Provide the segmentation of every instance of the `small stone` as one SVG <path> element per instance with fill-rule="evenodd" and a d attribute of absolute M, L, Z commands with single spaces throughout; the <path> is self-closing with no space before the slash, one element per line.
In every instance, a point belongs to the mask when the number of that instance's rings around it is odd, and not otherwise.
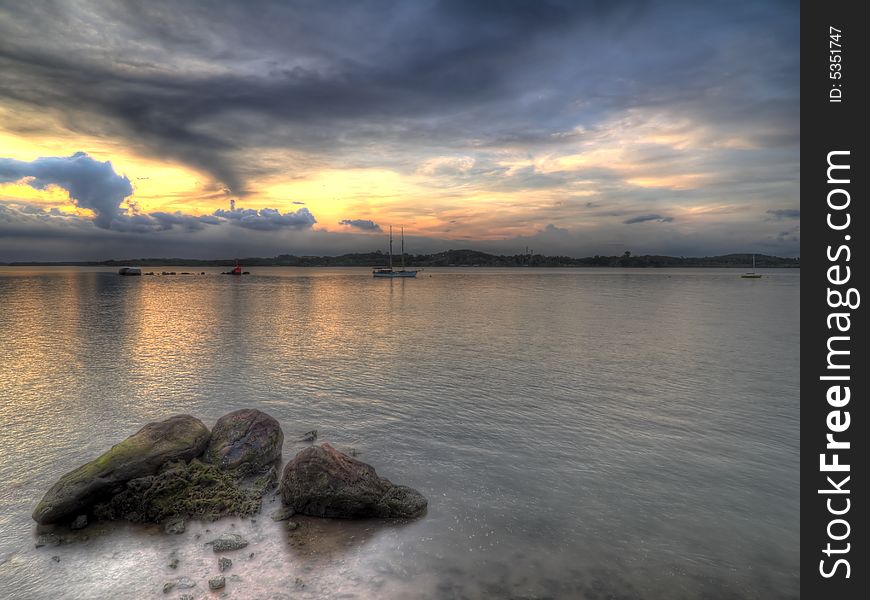
<path fill-rule="evenodd" d="M 253 559 L 255 555 L 255 553 L 251 552 L 249 555 L 249 559 Z"/>
<path fill-rule="evenodd" d="M 294 521 L 288 521 L 286 525 L 288 531 L 294 531 L 298 529 L 299 529 L 300 525 L 298 522 Z"/>
<path fill-rule="evenodd" d="M 51 533 L 47 533 L 39 536 L 34 547 L 39 548 L 45 546 L 56 546 L 61 544 L 61 539 L 55 534 Z"/>
<path fill-rule="evenodd" d="M 180 534 L 185 532 L 186 528 L 186 524 L 184 518 L 179 516 L 171 517 L 165 522 L 164 527 L 164 532 L 167 534 Z"/>
<path fill-rule="evenodd" d="M 74 519 L 70 525 L 70 529 L 74 530 L 78 530 L 82 529 L 87 526 L 88 522 L 87 515 L 83 514 L 78 516 Z"/>
<path fill-rule="evenodd" d="M 221 589 L 225 587 L 225 576 L 217 576 L 209 579 L 208 583 L 211 590 L 216 590 Z"/>
<path fill-rule="evenodd" d="M 182 577 L 177 580 L 177 587 L 180 589 L 189 589 L 195 587 L 196 583 L 190 579 L 186 577 Z"/>
<path fill-rule="evenodd" d="M 291 507 L 283 507 L 271 513 L 271 519 L 277 522 L 287 520 L 295 514 L 295 510 Z"/>
<path fill-rule="evenodd" d="M 304 442 L 313 442 L 317 440 L 318 434 L 317 430 L 312 430 L 307 432 L 301 437 L 299 441 Z"/>
<path fill-rule="evenodd" d="M 169 568 L 174 569 L 178 568 L 179 560 L 177 557 L 173 557 L 168 564 Z"/>
<path fill-rule="evenodd" d="M 297 577 L 296 579 L 295 577 L 295 587 L 301 589 L 305 587 L 305 585 L 302 579 Z"/>
<path fill-rule="evenodd" d="M 221 572 L 223 572 L 230 568 L 233 564 L 231 559 L 225 557 L 221 557 L 218 562 L 219 570 Z"/>
<path fill-rule="evenodd" d="M 180 596 L 179 600 L 195 600 L 193 595 L 188 594 L 182 594 L 184 595 Z"/>
<path fill-rule="evenodd" d="M 51 557 L 54 562 L 60 562 L 60 557 L 56 555 Z"/>
<path fill-rule="evenodd" d="M 225 533 L 208 543 L 212 546 L 214 552 L 228 551 L 237 550 L 246 547 L 248 543 L 241 535 L 232 533 Z"/>
<path fill-rule="evenodd" d="M 163 593 L 166 594 L 170 592 L 176 585 L 176 581 L 168 581 L 163 584 Z"/>

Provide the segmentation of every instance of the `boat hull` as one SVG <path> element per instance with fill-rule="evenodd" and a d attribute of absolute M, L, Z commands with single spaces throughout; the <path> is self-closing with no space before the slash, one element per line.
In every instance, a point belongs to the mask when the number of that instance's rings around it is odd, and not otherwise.
<path fill-rule="evenodd" d="M 417 277 L 417 271 L 409 271 L 393 271 L 379 272 L 377 271 L 373 272 L 373 277 L 378 278 L 400 278 Z"/>

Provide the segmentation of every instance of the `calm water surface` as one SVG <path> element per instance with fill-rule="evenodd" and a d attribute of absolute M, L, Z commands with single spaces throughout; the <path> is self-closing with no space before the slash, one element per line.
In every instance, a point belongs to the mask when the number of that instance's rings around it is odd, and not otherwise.
<path fill-rule="evenodd" d="M 0 268 L 0 594 L 5 598 L 177 598 L 183 591 L 162 594 L 162 583 L 184 575 L 195 581 L 194 598 L 211 597 L 205 579 L 217 573 L 215 554 L 202 547 L 211 534 L 240 530 L 252 544 L 233 556 L 226 598 L 527 598 L 773 599 L 799 596 L 799 272 L 770 269 L 761 280 L 741 280 L 734 270 L 426 269 L 417 280 L 374 280 L 366 270 L 259 268 L 243 279 L 216 275 L 126 278 L 94 268 Z M 195 523 L 181 536 L 165 536 L 156 527 L 91 525 L 86 539 L 56 547 L 33 548 L 37 533 L 29 512 L 58 476 L 97 455 L 150 421 L 190 412 L 211 426 L 221 414 L 252 406 L 276 416 L 285 431 L 285 461 L 304 445 L 292 441 L 311 428 L 339 449 L 353 447 L 386 478 L 420 489 L 430 500 L 428 515 L 411 523 L 351 522 L 302 518 L 303 533 L 293 540 L 264 514 L 257 519 Z M 175 572 L 166 565 L 173 550 L 182 560 Z"/>

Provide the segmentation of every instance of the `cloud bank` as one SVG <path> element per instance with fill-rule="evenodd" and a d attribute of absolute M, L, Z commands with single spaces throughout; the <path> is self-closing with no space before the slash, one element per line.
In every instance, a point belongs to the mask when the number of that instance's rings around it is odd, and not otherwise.
<path fill-rule="evenodd" d="M 363 231 L 372 232 L 381 232 L 382 228 L 376 223 L 371 220 L 355 219 L 344 219 L 339 222 L 340 225 L 343 225 Z"/>
<path fill-rule="evenodd" d="M 94 223 L 101 228 L 108 229 L 119 215 L 119 208 L 122 202 L 133 193 L 133 188 L 128 178 L 117 174 L 109 161 L 100 162 L 93 159 L 83 152 L 78 152 L 68 157 L 45 157 L 29 162 L 0 158 L 0 184 L 22 180 L 35 189 L 44 189 L 50 185 L 56 185 L 67 190 L 71 199 L 78 207 L 92 210 L 95 214 Z"/>
<path fill-rule="evenodd" d="M 630 218 L 623 221 L 624 224 L 634 224 L 648 222 L 657 222 L 662 223 L 667 222 L 671 222 L 675 219 L 669 216 L 664 216 L 657 214 L 647 214 L 645 215 L 641 215 Z"/>
<path fill-rule="evenodd" d="M 218 209 L 209 215 L 190 215 L 178 211 L 171 213 L 157 211 L 143 214 L 134 207 L 122 209 L 121 205 L 134 191 L 128 178 L 116 173 L 110 162 L 98 162 L 83 152 L 78 152 L 69 157 L 42 157 L 29 162 L 0 158 L 0 183 L 22 182 L 36 189 L 44 189 L 51 184 L 67 190 L 70 200 L 78 207 L 92 210 L 94 214 L 93 223 L 97 228 L 123 232 L 140 233 L 166 231 L 175 228 L 191 232 L 200 230 L 209 225 L 229 223 L 245 229 L 268 231 L 284 229 L 299 230 L 310 228 L 317 222 L 313 214 L 305 207 L 284 213 L 272 208 L 253 209 L 236 208 L 233 200 L 231 210 Z M 64 216 L 58 210 L 46 211 L 31 205 L 22 205 L 17 210 L 23 214 L 34 214 L 49 218 Z"/>

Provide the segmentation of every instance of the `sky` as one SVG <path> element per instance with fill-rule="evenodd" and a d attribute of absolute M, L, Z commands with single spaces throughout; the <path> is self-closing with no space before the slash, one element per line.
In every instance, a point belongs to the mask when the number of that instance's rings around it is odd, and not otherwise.
<path fill-rule="evenodd" d="M 418 253 L 464 248 L 511 254 L 524 251 L 580 257 L 623 253 L 698 256 L 742 252 L 799 256 L 799 4 L 795 2 L 511 0 L 369 0 L 205 2 L 165 1 L 116 2 L 0 0 L 0 262 L 155 257 L 225 258 L 284 254 L 323 255 L 386 250 L 388 228 L 404 228 L 407 251 Z"/>

